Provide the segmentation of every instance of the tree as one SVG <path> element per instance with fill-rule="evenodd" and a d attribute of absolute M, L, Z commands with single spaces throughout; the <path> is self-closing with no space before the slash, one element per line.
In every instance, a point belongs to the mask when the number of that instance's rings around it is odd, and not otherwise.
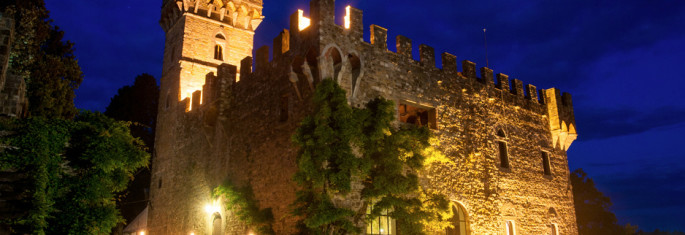
<path fill-rule="evenodd" d="M 314 113 L 304 119 L 293 138 L 300 151 L 297 161 L 298 167 L 294 179 L 299 186 L 296 201 L 292 204 L 294 214 L 301 217 L 299 227 L 302 234 L 344 234 L 362 232 L 358 226 L 362 220 L 369 221 L 385 212 L 391 217 L 399 220 L 398 226 L 400 231 L 407 234 L 423 234 L 427 224 L 438 223 L 448 213 L 449 203 L 444 197 L 430 192 L 420 187 L 418 173 L 432 154 L 430 146 L 430 131 L 424 127 L 408 126 L 395 127 L 392 123 L 394 119 L 394 102 L 380 98 L 373 100 L 363 109 L 351 108 L 347 103 L 345 92 L 332 79 L 325 79 L 318 85 L 313 99 Z M 352 208 L 341 206 L 335 198 L 344 198 L 351 200 L 348 196 L 356 193 L 360 194 L 362 208 Z M 436 226 L 444 228 L 448 224 L 444 222 Z M 356 190 L 354 185 L 362 186 L 360 190 Z"/>
<path fill-rule="evenodd" d="M 81 69 L 74 55 L 74 44 L 63 40 L 64 32 L 57 27 L 53 26 L 43 0 L 8 0 L 0 2 L 0 11 L 15 19 L 15 33 L 10 55 L 9 71 L 25 78 L 27 87 L 27 96 L 29 103 L 28 111 L 30 116 L 70 119 L 78 112 L 73 104 L 74 92 L 79 86 L 83 79 Z"/>
<path fill-rule="evenodd" d="M 104 114 L 116 120 L 131 122 L 131 135 L 144 141 L 147 148 L 148 153 L 152 154 L 154 147 L 156 121 L 158 108 L 159 90 L 156 80 L 153 76 L 145 73 L 136 77 L 133 85 L 120 88 L 115 96 L 111 100 Z M 135 178 L 124 193 L 123 198 L 118 204 L 124 218 L 129 222 L 133 220 L 147 205 L 147 195 L 146 193 L 149 188 L 151 178 L 150 167 L 140 169 L 135 175 Z"/>
<path fill-rule="evenodd" d="M 116 120 L 132 122 L 131 130 L 133 136 L 143 139 L 150 152 L 153 148 L 158 107 L 159 89 L 155 78 L 151 75 L 144 73 L 137 76 L 132 86 L 125 86 L 119 89 L 116 95 L 110 100 L 110 104 L 108 105 L 104 114 Z"/>
<path fill-rule="evenodd" d="M 579 234 L 583 235 L 632 234 L 629 230 L 635 230 L 630 226 L 624 227 L 618 224 L 616 217 L 610 210 L 612 204 L 609 197 L 605 196 L 603 193 L 596 189 L 594 182 L 587 175 L 582 169 L 578 169 L 571 173 L 571 182 L 573 187 L 574 201 L 576 212 L 576 216 L 579 230 Z"/>
<path fill-rule="evenodd" d="M 39 117 L 13 121 L 2 129 L 9 130 L 13 133 L 3 140 L 3 146 L 11 146 L 0 153 L 0 171 L 11 170 L 29 175 L 30 186 L 25 195 L 26 213 L 20 217 L 3 223 L 9 223 L 17 233 L 43 234 L 109 234 L 114 226 L 123 220 L 115 206 L 115 194 L 124 190 L 135 171 L 148 165 L 149 154 L 145 152 L 142 141 L 131 136 L 127 123 L 116 121 L 98 113 L 82 112 L 74 120 L 50 119 Z"/>

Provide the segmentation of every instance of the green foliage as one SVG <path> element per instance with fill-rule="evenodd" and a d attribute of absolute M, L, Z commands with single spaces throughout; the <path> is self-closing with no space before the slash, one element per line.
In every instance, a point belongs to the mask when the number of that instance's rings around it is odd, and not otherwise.
<path fill-rule="evenodd" d="M 255 226 L 258 234 L 275 234 L 275 233 L 272 227 L 274 220 L 273 214 L 271 208 L 260 209 L 258 202 L 255 198 L 252 188 L 248 185 L 243 187 L 239 187 L 235 185 L 230 181 L 226 180 L 224 184 L 214 189 L 214 196 L 223 198 L 225 204 L 229 210 L 233 210 L 238 219 L 250 226 Z"/>
<path fill-rule="evenodd" d="M 341 234 L 361 232 L 361 228 L 357 227 L 367 208 L 373 204 L 373 209 L 365 219 L 370 220 L 378 216 L 384 211 L 390 211 L 390 216 L 402 222 L 397 225 L 404 234 L 423 234 L 427 226 L 444 228 L 448 223 L 441 223 L 443 215 L 449 212 L 449 203 L 443 196 L 428 192 L 420 187 L 417 172 L 421 170 L 429 157 L 434 153 L 430 146 L 430 131 L 424 127 L 408 126 L 394 127 L 395 114 L 393 102 L 380 98 L 370 101 L 364 109 L 352 108 L 348 105 L 345 92 L 332 79 L 325 79 L 318 85 L 313 100 L 315 113 L 304 119 L 293 138 L 294 143 L 300 147 L 300 153 L 297 160 L 298 168 L 294 178 L 300 187 L 296 200 L 293 204 L 293 213 L 301 217 L 300 226 L 302 233 L 313 234 Z M 353 192 L 352 187 L 353 182 L 360 182 L 363 186 L 360 193 L 363 207 L 356 211 L 336 206 L 331 197 L 344 197 Z"/>
<path fill-rule="evenodd" d="M 130 122 L 131 135 L 144 141 L 150 154 L 154 148 L 156 124 L 158 110 L 159 88 L 156 80 L 152 75 L 146 74 L 141 74 L 136 77 L 132 86 L 125 86 L 119 89 L 116 95 L 111 100 L 104 114 L 116 120 Z M 146 189 L 149 188 L 151 177 L 150 168 L 142 168 L 135 174 L 135 178 L 124 193 L 123 198 L 118 204 L 124 218 L 129 222 L 133 220 L 147 206 Z"/>
<path fill-rule="evenodd" d="M 629 231 L 635 229 L 628 227 L 624 227 L 618 224 L 616 217 L 610 210 L 612 204 L 609 197 L 606 196 L 595 187 L 593 180 L 592 181 L 582 169 L 578 169 L 571 173 L 571 183 L 573 187 L 574 201 L 579 232 L 579 234 L 585 235 L 618 234 L 633 234 Z"/>
<path fill-rule="evenodd" d="M 83 79 L 82 73 L 74 54 L 74 44 L 63 40 L 64 32 L 57 27 L 52 25 L 43 0 L 7 0 L 0 3 L 0 11 L 4 11 L 7 15 L 15 19 L 15 34 L 11 49 L 9 67 L 10 71 L 25 78 L 27 86 L 27 97 L 29 101 L 29 115 L 34 116 L 69 119 L 76 115 L 77 111 L 73 103 L 74 92 L 79 86 Z"/>
<path fill-rule="evenodd" d="M 30 176 L 31 186 L 26 198 L 29 202 L 28 214 L 12 222 L 14 230 L 34 234 L 109 234 L 114 226 L 122 220 L 115 206 L 115 194 L 125 189 L 134 172 L 148 164 L 149 155 L 145 151 L 141 141 L 131 136 L 127 124 L 110 119 L 99 113 L 84 112 L 78 115 L 75 120 L 32 118 L 14 121 L 11 125 L 13 134 L 2 143 L 8 146 L 13 146 L 0 154 L 0 169 L 12 169 Z"/>

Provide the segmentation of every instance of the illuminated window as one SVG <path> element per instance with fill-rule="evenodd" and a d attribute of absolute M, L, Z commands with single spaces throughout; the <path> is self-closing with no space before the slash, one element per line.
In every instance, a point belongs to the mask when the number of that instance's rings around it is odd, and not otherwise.
<path fill-rule="evenodd" d="M 223 49 L 221 45 L 215 45 L 214 55 L 214 59 L 223 61 Z"/>
<path fill-rule="evenodd" d="M 366 230 L 366 235 L 379 235 L 381 234 L 386 235 L 390 235 L 397 234 L 395 227 L 395 220 L 388 216 L 389 212 L 388 210 L 384 210 L 381 214 L 381 216 L 375 218 L 371 221 L 367 223 Z M 367 214 L 370 214 L 373 209 L 373 206 L 369 206 L 367 210 Z"/>
<path fill-rule="evenodd" d="M 550 234 L 555 235 L 559 235 L 558 226 L 556 223 L 552 223 L 551 226 L 552 233 Z"/>
<path fill-rule="evenodd" d="M 551 169 L 550 158 L 548 153 L 543 151 L 542 154 L 542 160 L 544 172 L 545 175 L 551 175 Z"/>
<path fill-rule="evenodd" d="M 399 121 L 405 123 L 411 124 L 419 126 L 426 126 L 432 129 L 436 129 L 437 125 L 436 116 L 436 110 L 433 108 L 429 108 L 419 107 L 408 104 L 400 103 L 398 109 L 399 117 Z"/>
<path fill-rule="evenodd" d="M 453 227 L 448 227 L 446 230 L 446 235 L 467 235 L 470 233 L 470 229 L 467 220 L 467 215 L 464 209 L 460 206 L 453 206 L 452 209 L 454 215 L 453 216 L 450 220 L 450 222 Z"/>
<path fill-rule="evenodd" d="M 514 222 L 512 221 L 506 221 L 506 235 L 515 235 L 515 229 Z"/>

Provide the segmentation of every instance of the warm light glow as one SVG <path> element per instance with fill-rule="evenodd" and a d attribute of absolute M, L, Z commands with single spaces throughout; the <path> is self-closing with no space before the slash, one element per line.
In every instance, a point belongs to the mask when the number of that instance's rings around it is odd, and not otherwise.
<path fill-rule="evenodd" d="M 348 29 L 351 27 L 351 13 L 350 15 L 351 10 L 351 6 L 347 6 L 346 9 L 346 16 L 344 18 L 344 26 L 347 30 Z"/>
<path fill-rule="evenodd" d="M 145 235 L 145 232 L 144 231 L 140 231 L 139 234 L 140 235 Z"/>
<path fill-rule="evenodd" d="M 205 210 L 208 214 L 212 214 L 220 211 L 220 206 L 216 205 L 216 203 L 212 204 L 208 204 L 205 206 Z"/>
<path fill-rule="evenodd" d="M 190 235 L 195 235 L 195 234 L 191 232 Z"/>
<path fill-rule="evenodd" d="M 304 29 L 305 29 L 311 25 L 311 20 L 308 18 L 304 17 L 304 14 L 303 10 L 298 10 L 299 20 L 298 19 L 299 25 L 299 29 L 300 31 Z"/>
<path fill-rule="evenodd" d="M 217 200 L 213 200 L 213 202 L 205 205 L 205 211 L 210 215 L 214 213 L 219 212 L 221 211 L 221 207 L 219 201 Z"/>

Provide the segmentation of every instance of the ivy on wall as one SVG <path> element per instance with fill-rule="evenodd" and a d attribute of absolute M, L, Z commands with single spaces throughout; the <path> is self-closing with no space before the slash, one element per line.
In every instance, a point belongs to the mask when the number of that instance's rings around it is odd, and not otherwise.
<path fill-rule="evenodd" d="M 252 189 L 250 185 L 239 187 L 229 180 L 214 189 L 214 196 L 223 199 L 228 210 L 233 210 L 237 218 L 249 226 L 255 227 L 257 234 L 264 235 L 271 235 L 275 233 L 272 227 L 274 220 L 273 214 L 271 208 L 260 209 L 258 201 L 256 200 Z"/>
<path fill-rule="evenodd" d="M 397 127 L 392 123 L 395 119 L 395 104 L 391 101 L 380 98 L 370 101 L 364 109 L 353 108 L 348 105 L 345 91 L 330 79 L 325 79 L 318 85 L 313 98 L 314 113 L 304 119 L 294 136 L 293 141 L 300 149 L 297 161 L 298 168 L 293 180 L 300 186 L 293 204 L 293 214 L 301 218 L 297 226 L 302 234 L 354 234 L 363 232 L 360 226 L 385 212 L 397 221 L 398 230 L 406 234 L 424 234 L 426 230 L 443 229 L 449 225 L 445 218 L 451 217 L 448 200 L 443 196 L 421 187 L 417 173 L 429 162 L 443 161 L 447 158 L 431 147 L 431 133 L 427 128 L 410 125 Z M 348 201 L 351 193 L 358 193 L 361 197 L 361 208 L 349 208 L 337 205 L 333 198 L 343 198 Z M 361 187 L 352 187 L 358 183 Z"/>

